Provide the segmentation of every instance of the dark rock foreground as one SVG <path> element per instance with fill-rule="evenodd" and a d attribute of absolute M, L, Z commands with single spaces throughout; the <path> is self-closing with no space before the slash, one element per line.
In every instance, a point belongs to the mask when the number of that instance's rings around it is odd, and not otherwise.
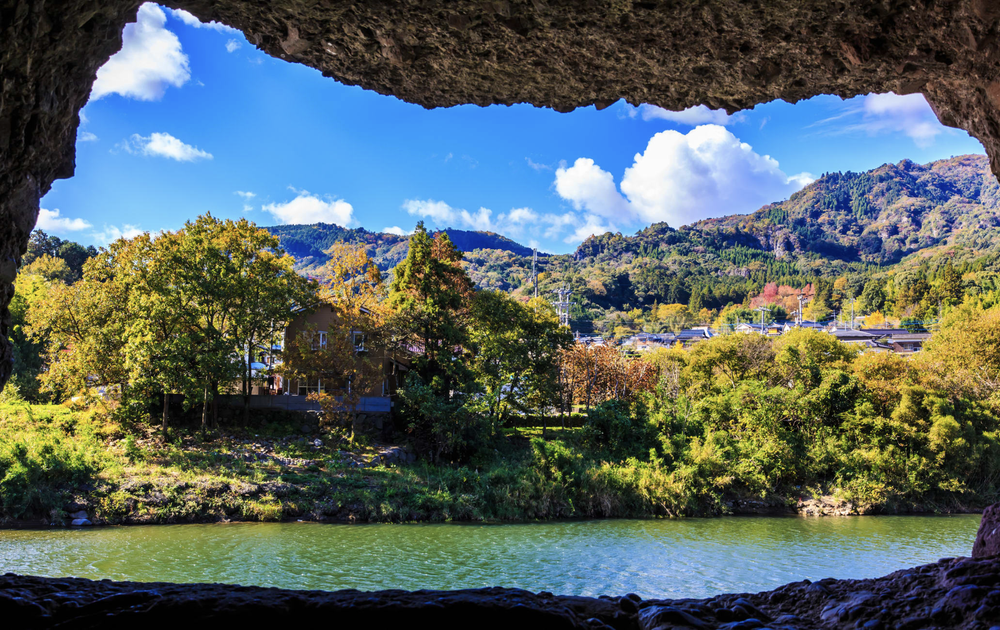
<path fill-rule="evenodd" d="M 951 628 L 970 629 L 1000 628 L 1000 558 L 979 559 L 958 558 L 897 572 L 879 579 L 802 581 L 758 594 L 725 594 L 708 599 L 642 600 L 634 595 L 595 598 L 563 596 L 499 588 L 447 591 L 321 592 L 211 584 L 136 583 L 19 576 L 10 573 L 0 578 L 0 619 L 25 628 L 85 628 L 198 627 L 264 627 L 268 624 L 301 627 L 315 623 L 324 627 L 417 628 L 602 628 L 654 630 L 676 628 L 748 630 L 757 628 L 788 629 L 824 628 L 909 629 Z"/>

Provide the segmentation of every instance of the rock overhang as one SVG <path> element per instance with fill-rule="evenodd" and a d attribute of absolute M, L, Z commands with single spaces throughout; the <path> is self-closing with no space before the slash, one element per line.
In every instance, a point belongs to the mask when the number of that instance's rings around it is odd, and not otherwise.
<path fill-rule="evenodd" d="M 250 42 L 274 57 L 311 66 L 331 78 L 428 107 L 528 103 L 561 111 L 592 105 L 603 108 L 623 99 L 633 104 L 648 103 L 676 111 L 700 104 L 733 112 L 777 99 L 793 102 L 823 93 L 849 97 L 872 92 L 923 93 L 943 124 L 964 128 L 984 144 L 996 174 L 1000 168 L 1000 49 L 1000 4 L 989 0 L 776 0 L 765 3 L 727 0 L 291 0 L 263 3 L 240 0 L 187 0 L 164 3 L 207 21 L 218 21 L 241 30 Z M 7 338 L 13 279 L 37 216 L 39 199 L 56 179 L 73 175 L 78 112 L 87 101 L 98 68 L 121 47 L 122 28 L 136 17 L 139 0 L 0 0 L 0 216 L 0 336 Z M 5 382 L 11 370 L 11 348 L 0 346 L 0 382 Z"/>

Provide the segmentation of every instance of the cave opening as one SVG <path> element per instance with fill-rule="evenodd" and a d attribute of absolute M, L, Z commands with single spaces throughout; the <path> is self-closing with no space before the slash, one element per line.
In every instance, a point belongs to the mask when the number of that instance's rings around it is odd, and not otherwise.
<path fill-rule="evenodd" d="M 981 3 L 944 3 L 946 19 L 900 10 L 891 17 L 862 13 L 839 18 L 841 22 L 859 20 L 871 30 L 865 37 L 833 38 L 824 8 L 796 13 L 799 23 L 775 34 L 759 22 L 767 18 L 771 27 L 785 22 L 779 15 L 729 8 L 683 15 L 679 22 L 699 25 L 689 41 L 703 42 L 706 25 L 716 25 L 728 44 L 745 32 L 753 35 L 735 47 L 709 47 L 701 59 L 682 53 L 685 38 L 677 26 L 668 31 L 675 42 L 670 51 L 654 50 L 657 32 L 675 16 L 651 2 L 593 9 L 592 22 L 559 3 L 434 6 L 432 11 L 389 4 L 383 7 L 315 8 L 300 14 L 280 8 L 252 9 L 240 3 L 186 3 L 198 33 L 205 28 L 238 44 L 228 55 L 258 45 L 274 56 L 315 68 L 342 81 L 425 106 L 483 105 L 529 102 L 554 109 L 538 116 L 555 116 L 554 112 L 595 105 L 575 114 L 595 127 L 607 126 L 610 116 L 636 124 L 668 120 L 671 112 L 702 116 L 700 124 L 713 124 L 741 145 L 729 120 L 750 117 L 762 132 L 769 112 L 790 106 L 775 102 L 748 113 L 745 108 L 779 98 L 795 100 L 823 93 L 857 97 L 858 121 L 873 127 L 900 124 L 900 112 L 917 112 L 904 134 L 917 147 L 927 136 L 941 134 L 913 98 L 896 108 L 879 104 L 877 92 L 924 93 L 938 119 L 967 129 L 982 141 L 992 158 L 995 137 L 994 70 L 987 59 L 992 44 L 989 27 L 996 19 Z M 126 128 L 127 117 L 109 121 L 89 112 L 78 127 L 76 117 L 89 99 L 100 105 L 85 82 L 113 53 L 114 33 L 144 8 L 121 3 L 93 14 L 68 5 L 58 21 L 51 14 L 54 6 L 3 9 L 4 26 L 16 35 L 4 49 L 5 68 L 18 68 L 20 74 L 5 85 L 0 113 L 0 159 L 10 166 L 0 178 L 3 212 L 10 218 L 5 236 L 5 301 L 9 301 L 18 261 L 33 226 L 43 219 L 62 229 L 84 226 L 100 239 L 168 226 L 136 224 L 126 211 L 105 225 L 67 209 L 77 183 L 51 185 L 54 180 L 71 175 L 75 152 L 112 137 L 117 158 L 145 158 L 138 162 L 148 168 L 158 158 L 196 165 L 216 164 L 224 154 L 204 141 L 178 131 Z M 572 210 L 552 242 L 572 245 L 564 239 L 606 229 L 628 231 L 632 224 L 615 224 L 627 202 L 632 209 L 641 197 L 628 195 L 623 178 L 649 150 L 651 128 L 634 131 L 633 147 L 602 163 L 586 155 L 587 146 L 577 145 L 559 155 L 519 156 L 517 167 L 526 173 L 546 175 L 553 224 Z M 257 212 L 280 222 L 292 218 L 357 220 L 359 204 L 347 191 L 319 189 L 310 182 L 290 182 L 287 172 L 277 176 L 267 200 L 249 186 L 262 182 L 262 174 L 249 172 L 242 182 L 233 179 L 223 192 L 234 213 Z M 503 210 L 491 211 L 470 192 L 452 204 L 442 199 L 442 186 L 421 188 L 414 183 L 413 194 L 394 192 L 393 208 L 401 220 L 430 219 L 458 222 L 468 228 L 530 235 L 546 223 L 530 228 L 511 219 L 517 209 L 535 210 L 501 194 Z M 727 624 L 725 609 L 750 619 L 764 607 L 797 597 L 818 599 L 823 590 L 804 583 L 779 594 L 740 603 L 732 598 L 705 605 L 714 617 L 694 607 L 646 606 L 646 622 L 622 598 L 611 611 L 590 603 L 566 618 L 576 624 L 585 609 L 603 623 L 687 623 L 695 627 L 699 617 Z M 447 606 L 489 606 L 499 600 L 537 612 L 572 605 L 557 599 L 519 600 L 522 594 L 476 594 Z M 72 23 L 83 32 L 73 44 L 80 50 L 95 37 L 103 42 L 83 55 L 54 47 L 49 55 L 32 56 Z M 790 71 L 776 61 L 774 51 L 797 38 L 810 44 L 824 42 L 823 51 L 807 55 Z M 936 585 L 946 599 L 959 574 L 990 577 L 989 565 L 947 562 Z M 850 605 L 863 607 L 855 585 L 832 584 L 824 587 L 842 599 L 836 621 L 853 621 Z M 466 151 L 447 151 L 442 147 L 428 151 L 443 163 L 462 162 L 469 171 L 491 165 Z M 589 179 L 575 191 L 571 179 L 589 174 L 613 185 L 595 193 Z M 796 173 L 780 171 L 784 186 L 797 185 L 813 175 L 804 168 Z M 211 18 L 241 26 L 246 39 L 211 25 Z M 408 231 L 409 225 L 387 220 L 368 228 Z M 320 154 L 318 147 L 288 146 L 288 154 Z M 266 150 L 292 163 L 272 138 Z M 898 42 L 904 38 L 932 43 L 904 48 Z M 251 142 L 233 149 L 233 153 L 261 150 Z M 177 74 L 166 78 L 168 92 L 179 88 Z M 270 104 L 274 119 L 282 115 L 280 100 Z M 658 58 L 656 69 L 643 68 L 639 61 Z M 748 59 L 736 63 L 728 56 L 736 49 Z M 698 126 L 694 124 L 674 133 L 685 138 Z M 896 586 L 880 583 L 866 586 L 887 592 Z M 630 209 L 648 222 L 659 215 Z M 940 620 L 963 609 L 954 602 Z M 27 42 L 30 55 L 16 48 L 15 42 Z M 677 69 L 665 69 L 667 60 L 677 60 Z M 481 182 L 470 176 L 466 185 L 471 189 Z M 894 29 L 892 38 L 871 34 Z M 567 173 L 562 189 L 555 173 Z M 761 151 L 753 154 L 761 161 L 772 156 Z M 645 104 L 632 107 L 618 97 Z M 302 139 L 303 128 L 289 134 Z M 118 86 L 117 95 L 134 88 Z M 331 177 L 319 172 L 312 181 Z M 53 195 L 40 205 L 40 194 Z M 195 73 L 181 84 L 199 80 Z M 748 212 L 763 204 L 751 201 Z M 539 128 L 555 124 L 550 117 Z M 142 595 L 144 605 L 154 598 Z M 166 184 L 176 188 L 181 179 Z"/>

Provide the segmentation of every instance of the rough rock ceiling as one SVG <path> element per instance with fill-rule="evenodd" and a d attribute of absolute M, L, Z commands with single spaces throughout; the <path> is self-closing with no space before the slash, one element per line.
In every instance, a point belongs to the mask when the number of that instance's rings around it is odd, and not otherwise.
<path fill-rule="evenodd" d="M 734 111 L 779 98 L 794 101 L 822 93 L 849 97 L 870 92 L 924 93 L 944 124 L 964 128 L 983 142 L 998 174 L 1000 145 L 1000 3 L 995 0 L 576 0 L 217 0 L 168 1 L 169 6 L 188 10 L 204 21 L 217 20 L 241 29 L 250 41 L 271 55 L 317 68 L 329 77 L 427 106 L 528 102 L 562 111 L 593 104 L 603 108 L 623 97 L 633 104 L 648 102 L 676 111 L 699 103 Z M 11 352 L 7 339 L 12 282 L 37 214 L 38 200 L 56 179 L 73 175 L 78 110 L 85 104 L 98 68 L 120 47 L 123 26 L 136 18 L 137 0 L 0 0 L 0 367 L 0 384 L 9 377 Z"/>

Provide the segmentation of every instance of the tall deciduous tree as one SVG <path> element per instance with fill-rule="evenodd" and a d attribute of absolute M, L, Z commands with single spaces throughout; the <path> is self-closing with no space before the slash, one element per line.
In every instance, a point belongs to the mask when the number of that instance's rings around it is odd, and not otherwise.
<path fill-rule="evenodd" d="M 173 391 L 184 393 L 188 406 L 202 393 L 204 424 L 209 388 L 238 378 L 242 388 L 247 419 L 254 358 L 262 344 L 269 345 L 290 319 L 296 305 L 316 301 L 316 284 L 294 273 L 292 259 L 282 251 L 277 238 L 247 221 L 221 221 L 205 214 L 176 233 L 166 233 L 154 238 L 145 233 L 132 239 L 120 239 L 85 264 L 82 280 L 70 286 L 54 286 L 45 298 L 28 310 L 29 333 L 40 339 L 48 339 L 49 370 L 43 377 L 49 387 L 68 395 L 95 385 L 117 384 L 125 397 L 140 398 L 163 393 L 163 431 L 168 427 L 168 394 Z"/>
<path fill-rule="evenodd" d="M 279 239 L 245 219 L 220 221 L 208 215 L 199 217 L 198 222 L 210 236 L 212 244 L 221 252 L 220 263 L 222 277 L 218 297 L 227 312 L 227 338 L 240 358 L 240 380 L 244 401 L 244 422 L 249 422 L 249 406 L 254 370 L 252 366 L 262 347 L 270 347 L 292 317 L 295 307 L 315 301 L 316 284 L 293 271 L 294 259 L 281 249 Z"/>
<path fill-rule="evenodd" d="M 573 341 L 568 328 L 560 326 L 555 311 L 549 303 L 539 298 L 525 306 L 504 293 L 493 291 L 480 291 L 473 300 L 470 339 L 476 355 L 474 363 L 478 382 L 484 389 L 485 410 L 491 419 L 495 431 L 504 424 L 512 411 L 542 410 L 554 401 L 557 395 L 559 356 L 561 351 L 569 347 Z"/>

